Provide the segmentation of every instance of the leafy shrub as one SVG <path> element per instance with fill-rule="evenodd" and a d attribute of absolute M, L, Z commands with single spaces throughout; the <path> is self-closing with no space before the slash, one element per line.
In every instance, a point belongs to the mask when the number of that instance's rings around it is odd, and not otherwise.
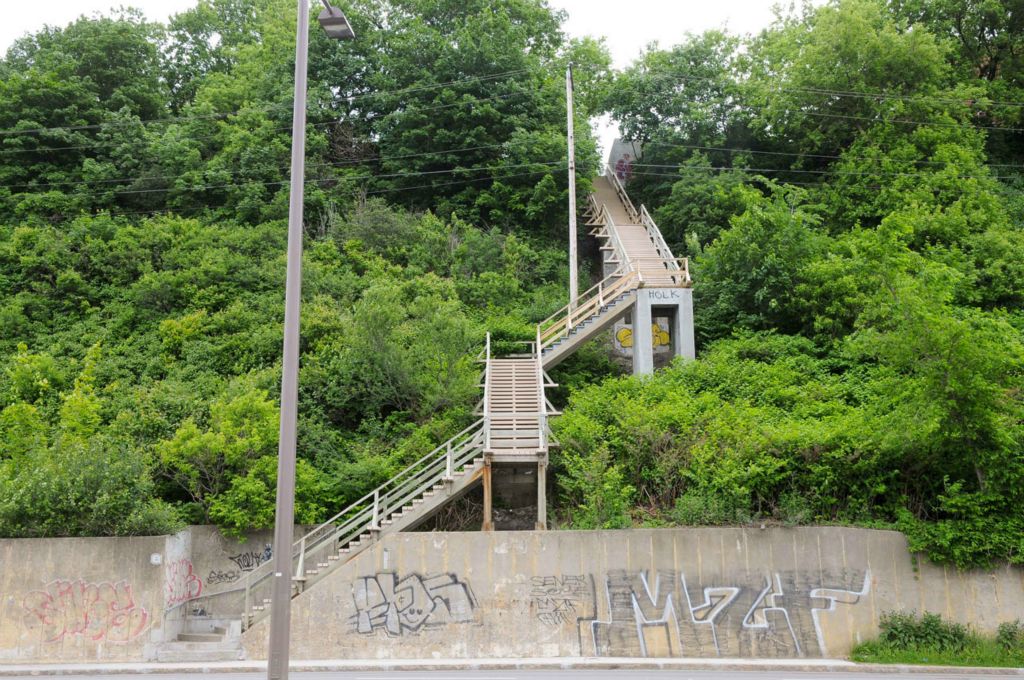
<path fill-rule="evenodd" d="M 886 612 L 880 619 L 880 642 L 894 649 L 905 650 L 917 648 L 927 648 L 942 651 L 962 651 L 971 639 L 968 629 L 960 623 L 943 621 L 940 615 L 928 612 L 920 616 L 913 612 Z"/>
<path fill-rule="evenodd" d="M 674 522 L 683 525 L 721 525 L 742 524 L 750 521 L 749 502 L 736 496 L 729 496 L 704 490 L 689 490 L 678 498 L 668 517 Z"/>
<path fill-rule="evenodd" d="M 611 462 L 607 448 L 601 447 L 587 455 L 570 454 L 564 457 L 565 471 L 557 478 L 570 504 L 569 514 L 571 525 L 577 529 L 613 529 L 628 528 L 631 524 L 630 510 L 636 488 L 626 483 L 622 469 Z"/>
<path fill-rule="evenodd" d="M 1019 619 L 1012 622 L 1004 622 L 999 625 L 997 630 L 996 641 L 999 646 L 1008 651 L 1018 650 L 1024 652 L 1024 625 Z"/>

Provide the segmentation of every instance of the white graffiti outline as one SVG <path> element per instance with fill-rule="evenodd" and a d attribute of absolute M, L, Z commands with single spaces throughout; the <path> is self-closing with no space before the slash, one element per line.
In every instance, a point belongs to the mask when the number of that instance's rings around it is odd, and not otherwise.
<path fill-rule="evenodd" d="M 678 617 L 670 590 L 665 599 L 665 605 L 660 619 L 648 620 L 644 614 L 635 593 L 631 591 L 631 597 L 637 629 L 638 639 L 643 657 L 647 657 L 646 639 L 643 633 L 644 626 L 661 625 L 668 625 L 670 616 L 675 626 L 678 638 Z M 658 598 L 661 588 L 661 572 L 655 572 L 655 586 L 653 596 L 648 581 L 646 571 L 640 571 L 639 575 L 647 597 L 654 607 L 658 607 Z"/>
<path fill-rule="evenodd" d="M 718 586 L 706 587 L 702 590 L 706 601 L 694 608 L 689 592 L 684 572 L 681 577 L 683 591 L 686 598 L 691 620 L 696 625 L 702 625 L 710 627 L 717 655 L 721 654 L 715 621 L 719 615 L 725 611 L 740 594 L 741 589 L 737 587 Z M 698 619 L 696 615 L 697 611 L 711 608 L 702 618 Z M 720 595 L 722 599 L 715 603 L 712 598 Z"/>
<path fill-rule="evenodd" d="M 811 614 L 819 646 L 820 654 L 824 657 L 828 655 L 820 620 L 820 612 L 835 612 L 837 603 L 850 604 L 857 604 L 861 597 L 865 597 L 870 591 L 871 579 L 871 571 L 868 567 L 865 571 L 863 586 L 860 591 L 854 591 L 832 588 L 820 588 L 812 589 L 809 594 L 810 598 L 827 599 L 830 605 L 826 608 L 811 608 Z"/>
<path fill-rule="evenodd" d="M 802 657 L 803 653 L 800 647 L 799 640 L 793 627 L 787 610 L 784 606 L 780 606 L 776 599 L 784 597 L 785 593 L 782 588 L 780 575 L 776 572 L 774 584 L 770 575 L 765 575 L 766 586 L 761 592 L 756 600 L 742 620 L 742 628 L 748 628 L 769 629 L 769 623 L 765 614 L 769 611 L 781 612 L 785 620 L 796 649 L 797 655 Z M 763 600 L 766 606 L 757 607 Z"/>

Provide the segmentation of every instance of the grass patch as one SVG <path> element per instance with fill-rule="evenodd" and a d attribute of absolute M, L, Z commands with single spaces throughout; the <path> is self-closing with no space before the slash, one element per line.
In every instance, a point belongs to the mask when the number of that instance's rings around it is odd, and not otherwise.
<path fill-rule="evenodd" d="M 987 637 L 976 634 L 960 624 L 944 622 L 938 614 L 926 613 L 920 617 L 913 613 L 894 612 L 883 615 L 880 623 L 881 633 L 878 639 L 860 644 L 851 651 L 851 659 L 858 662 L 871 663 L 1005 667 L 1024 667 L 1024 626 L 1018 621 L 1000 624 L 996 637 Z"/>

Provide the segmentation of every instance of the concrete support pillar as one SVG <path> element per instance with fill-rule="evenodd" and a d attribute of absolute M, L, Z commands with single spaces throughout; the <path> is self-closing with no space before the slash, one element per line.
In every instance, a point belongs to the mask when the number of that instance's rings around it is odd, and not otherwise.
<path fill-rule="evenodd" d="M 492 508 L 492 468 L 491 463 L 488 459 L 484 465 L 482 482 L 483 486 L 483 520 L 482 531 L 493 531 Z"/>
<path fill-rule="evenodd" d="M 677 303 L 675 312 L 673 316 L 673 326 L 671 330 L 671 339 L 674 356 L 680 356 L 691 360 L 695 359 L 694 323 L 692 289 L 679 289 L 682 299 Z"/>
<path fill-rule="evenodd" d="M 638 289 L 633 312 L 633 375 L 647 375 L 652 374 L 654 369 L 653 356 L 652 312 L 650 299 L 645 289 Z"/>
<path fill-rule="evenodd" d="M 546 511 L 546 476 L 547 460 L 542 460 L 538 462 L 537 481 L 537 505 L 538 513 L 536 527 L 537 530 L 547 530 Z"/>

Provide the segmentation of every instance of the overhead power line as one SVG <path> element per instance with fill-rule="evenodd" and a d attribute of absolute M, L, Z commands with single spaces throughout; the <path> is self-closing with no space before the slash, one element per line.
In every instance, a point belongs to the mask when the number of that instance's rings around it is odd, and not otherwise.
<path fill-rule="evenodd" d="M 935 173 L 914 172 L 862 171 L 830 170 L 812 170 L 781 168 L 769 168 L 722 166 L 707 165 L 703 166 L 695 165 L 677 165 L 633 163 L 633 167 L 646 167 L 664 169 L 687 170 L 717 170 L 743 172 L 760 172 L 826 175 L 882 176 L 901 177 L 936 177 Z M 958 179 L 1011 179 L 1017 176 L 975 175 L 963 175 L 957 174 Z"/>
<path fill-rule="evenodd" d="M 802 92 L 841 97 L 876 100 L 883 99 L 899 100 L 914 103 L 925 103 L 932 102 L 965 106 L 972 109 L 984 104 L 1003 107 L 1024 107 L 1024 102 L 983 100 L 968 98 L 958 98 L 943 96 L 912 94 L 904 94 L 882 91 L 849 90 L 809 87 L 790 84 L 768 86 L 768 91 L 785 92 Z M 715 78 L 674 73 L 648 74 L 647 79 L 651 81 L 667 80 L 709 83 L 720 85 L 742 85 L 752 82 L 731 74 L 725 75 L 732 80 L 720 80 Z"/>
<path fill-rule="evenodd" d="M 480 150 L 500 148 L 506 146 L 507 142 L 459 148 L 454 148 L 407 154 L 368 157 L 364 159 L 341 161 L 329 163 L 310 163 L 306 164 L 307 169 L 316 168 L 357 166 L 375 162 L 406 159 L 420 157 L 445 155 Z M 174 175 L 165 175 L 141 174 L 136 176 L 95 180 L 74 180 L 39 183 L 26 182 L 14 184 L 0 185 L 0 188 L 35 188 L 105 184 L 142 180 L 153 181 L 170 181 L 187 177 L 202 170 Z M 291 167 L 286 165 L 273 168 L 279 171 L 286 171 Z"/>
<path fill-rule="evenodd" d="M 541 175 L 550 175 L 559 170 L 567 167 L 567 163 L 562 163 L 562 167 L 554 166 L 546 169 L 527 172 L 502 174 L 491 177 L 468 178 L 444 182 L 438 182 L 405 187 L 393 187 L 376 189 L 347 191 L 340 194 L 345 197 L 354 197 L 405 192 L 423 189 L 430 189 L 448 186 L 455 186 L 489 180 L 496 181 L 507 179 Z M 113 211 L 106 208 L 96 209 L 96 213 L 103 213 L 115 216 L 159 215 L 172 213 L 169 209 L 165 208 L 137 211 Z M 308 179 L 305 184 L 317 184 L 334 180 L 322 179 Z"/>
<path fill-rule="evenodd" d="M 119 121 L 106 121 L 102 123 L 92 124 L 40 127 L 24 129 L 15 128 L 0 130 L 0 136 L 7 136 L 57 131 L 75 131 L 101 129 L 108 127 L 139 125 L 149 125 L 207 119 L 218 120 L 245 113 L 264 112 L 279 110 L 288 110 L 292 108 L 292 102 L 281 103 L 260 107 L 246 107 L 226 112 L 207 114 L 197 114 L 141 120 Z M 361 101 L 370 98 L 392 96 L 437 89 L 470 82 L 482 82 L 524 73 L 529 69 L 523 68 L 485 76 L 475 76 L 434 84 L 391 90 L 377 91 L 345 97 L 336 97 L 326 100 L 332 103 Z"/>
<path fill-rule="evenodd" d="M 945 166 L 949 164 L 943 161 L 917 160 L 870 156 L 823 154 L 761 150 L 739 147 L 722 147 L 702 145 L 694 145 L 655 141 L 643 146 L 646 148 L 657 147 L 675 148 L 735 153 L 745 153 L 786 157 L 820 159 L 841 160 L 888 161 L 898 163 L 910 163 L 916 165 L 930 165 Z M 997 168 L 1024 168 L 1024 164 L 993 164 L 985 163 L 984 167 Z"/>
<path fill-rule="evenodd" d="M 398 113 L 423 113 L 466 106 L 476 105 L 482 103 L 502 100 L 529 94 L 527 90 L 509 93 L 483 98 L 478 98 L 423 107 L 417 107 L 388 112 L 368 117 L 363 120 L 374 120 L 396 115 Z M 6 149 L 0 148 L 0 154 L 31 153 L 43 153 L 57 151 L 94 149 L 107 147 L 109 143 L 99 141 L 86 145 L 58 147 L 38 147 L 27 149 Z M 316 123 L 309 123 L 307 127 L 317 128 L 340 124 L 342 120 L 335 119 Z M 274 132 L 290 130 L 292 126 L 288 125 L 254 130 L 258 132 Z M 221 134 L 217 134 L 195 137 L 188 137 L 188 141 L 200 141 L 220 138 Z"/>
<path fill-rule="evenodd" d="M 499 172 L 504 169 L 529 167 L 566 165 L 566 161 L 551 161 L 547 162 L 532 162 L 491 167 L 483 166 L 472 168 L 453 168 L 442 170 L 420 171 L 408 173 L 396 173 L 341 177 L 320 178 L 307 180 L 307 183 L 338 182 L 381 179 L 393 179 L 457 173 L 490 172 Z M 158 193 L 186 193 L 228 188 L 252 186 L 279 186 L 289 184 L 289 179 L 268 181 L 246 181 L 185 187 L 167 187 L 147 189 L 115 189 L 106 193 L 117 195 L 128 195 Z M 22 192 L 15 196 L 43 195 L 47 192 Z M 98 196 L 100 192 L 93 192 L 92 196 Z M 435 184 L 426 186 L 444 186 Z"/>

